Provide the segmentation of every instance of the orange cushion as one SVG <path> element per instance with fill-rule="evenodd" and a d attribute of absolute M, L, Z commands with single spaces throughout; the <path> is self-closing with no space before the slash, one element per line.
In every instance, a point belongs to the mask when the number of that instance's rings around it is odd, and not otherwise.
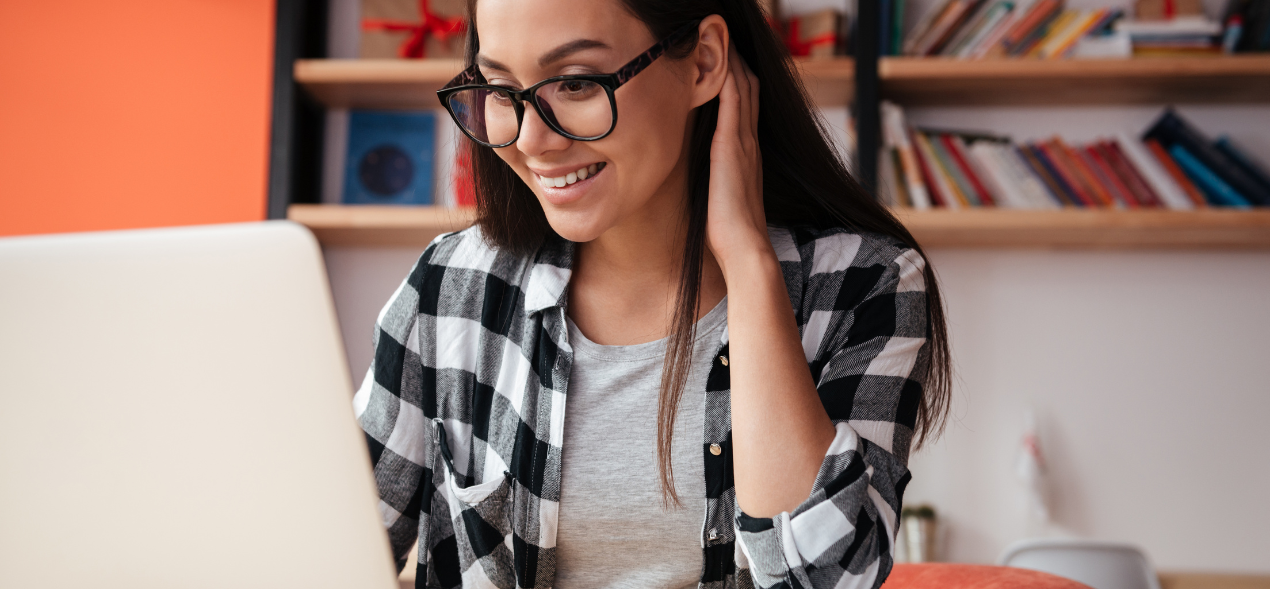
<path fill-rule="evenodd" d="M 919 564 L 896 564 L 884 584 L 884 589 L 1072 589 L 1090 589 L 1085 584 L 1046 573 L 1027 569 L 993 566 L 946 563 L 923 563 Z"/>

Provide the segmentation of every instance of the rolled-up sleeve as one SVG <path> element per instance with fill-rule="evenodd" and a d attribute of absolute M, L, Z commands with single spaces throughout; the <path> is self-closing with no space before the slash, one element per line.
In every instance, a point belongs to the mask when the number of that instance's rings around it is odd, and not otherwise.
<path fill-rule="evenodd" d="M 902 495 L 910 476 L 906 464 L 929 360 L 927 311 L 922 257 L 913 249 L 885 248 L 857 252 L 839 266 L 821 262 L 812 274 L 802 315 L 805 319 L 803 340 L 820 397 L 837 431 L 823 461 L 809 497 L 795 509 L 769 518 L 751 518 L 735 505 L 737 536 L 757 587 L 879 587 L 889 573 Z"/>

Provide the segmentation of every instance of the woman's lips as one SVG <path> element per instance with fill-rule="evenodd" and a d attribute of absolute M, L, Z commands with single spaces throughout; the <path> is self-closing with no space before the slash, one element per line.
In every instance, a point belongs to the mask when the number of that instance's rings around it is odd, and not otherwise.
<path fill-rule="evenodd" d="M 551 178 L 542 176 L 534 173 L 535 178 L 542 190 L 545 198 L 554 205 L 562 205 L 580 198 L 584 193 L 594 177 L 606 168 L 606 162 L 598 162 L 578 169 L 565 175 Z"/>

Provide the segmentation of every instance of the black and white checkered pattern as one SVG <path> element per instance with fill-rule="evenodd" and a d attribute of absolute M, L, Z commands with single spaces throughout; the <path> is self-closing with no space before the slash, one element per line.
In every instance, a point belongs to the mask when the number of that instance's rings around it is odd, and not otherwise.
<path fill-rule="evenodd" d="M 574 245 L 559 239 L 548 243 L 530 260 L 488 248 L 476 227 L 436 238 L 378 317 L 374 361 L 353 403 L 366 433 L 381 499 L 380 508 L 400 568 L 416 538 L 419 543 L 418 587 L 551 587 L 554 582 L 562 439 L 572 352 L 567 336 L 564 308 Z M 751 518 L 738 510 L 733 486 L 729 371 L 720 358 L 729 355 L 725 328 L 707 380 L 703 452 L 706 494 L 702 531 L 702 588 L 759 587 L 877 587 L 889 572 L 900 502 L 909 477 L 906 462 L 929 355 L 923 260 L 916 251 L 873 234 L 771 228 L 769 234 L 781 263 L 810 370 L 838 434 L 824 460 L 810 496 L 793 511 L 770 518 Z M 619 489 L 612 508 L 621 509 Z"/>

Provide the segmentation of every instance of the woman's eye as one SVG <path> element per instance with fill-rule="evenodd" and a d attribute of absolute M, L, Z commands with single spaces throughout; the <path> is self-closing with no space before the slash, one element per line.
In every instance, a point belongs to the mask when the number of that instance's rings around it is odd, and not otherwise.
<path fill-rule="evenodd" d="M 587 98 L 599 91 L 600 86 L 594 82 L 583 80 L 568 80 L 561 83 L 559 90 L 561 95 L 566 98 L 575 99 Z"/>
<path fill-rule="evenodd" d="M 511 105 L 511 98 L 507 95 L 503 93 L 499 92 L 491 92 L 490 96 L 490 100 L 495 103 L 501 106 Z"/>

